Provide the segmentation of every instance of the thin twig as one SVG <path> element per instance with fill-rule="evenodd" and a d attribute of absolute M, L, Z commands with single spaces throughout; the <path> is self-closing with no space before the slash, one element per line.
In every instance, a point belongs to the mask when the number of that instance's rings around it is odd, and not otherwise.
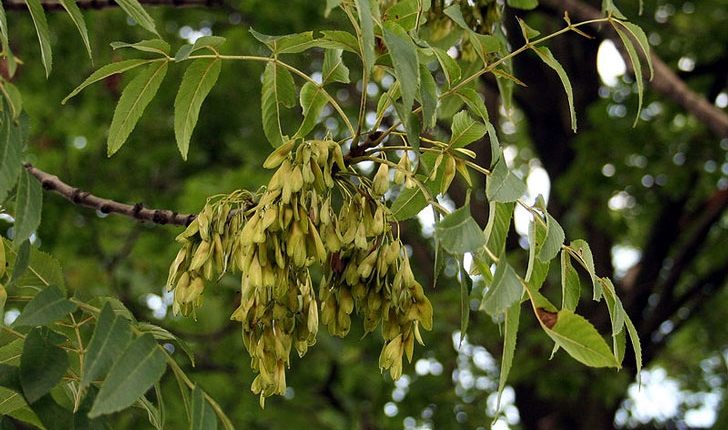
<path fill-rule="evenodd" d="M 157 224 L 167 224 L 185 226 L 196 218 L 196 214 L 182 214 L 169 210 L 153 209 L 145 208 L 142 203 L 131 205 L 96 196 L 90 193 L 66 184 L 56 176 L 45 172 L 28 163 L 23 166 L 39 181 L 44 189 L 60 195 L 76 205 L 95 209 L 104 214 L 114 213 L 123 215 L 140 221 L 151 222 Z"/>

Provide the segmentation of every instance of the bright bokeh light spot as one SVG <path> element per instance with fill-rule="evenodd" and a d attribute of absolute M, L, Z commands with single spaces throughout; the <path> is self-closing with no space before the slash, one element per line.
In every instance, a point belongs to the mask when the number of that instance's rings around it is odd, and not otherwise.
<path fill-rule="evenodd" d="M 682 71 L 688 72 L 692 71 L 695 67 L 695 60 L 689 57 L 681 57 L 678 62 L 678 68 Z"/>
<path fill-rule="evenodd" d="M 721 109 L 728 107 L 728 94 L 724 92 L 720 92 L 722 93 L 719 93 L 715 100 L 715 106 Z"/>
<path fill-rule="evenodd" d="M 597 70 L 604 84 L 610 86 L 615 86 L 618 82 L 618 78 L 626 73 L 626 66 L 620 54 L 611 40 L 605 40 L 600 45 L 597 54 Z"/>
<path fill-rule="evenodd" d="M 612 259 L 612 263 L 615 269 L 615 275 L 618 279 L 624 277 L 629 269 L 641 260 L 641 252 L 639 249 L 623 245 L 616 245 L 611 249 Z"/>

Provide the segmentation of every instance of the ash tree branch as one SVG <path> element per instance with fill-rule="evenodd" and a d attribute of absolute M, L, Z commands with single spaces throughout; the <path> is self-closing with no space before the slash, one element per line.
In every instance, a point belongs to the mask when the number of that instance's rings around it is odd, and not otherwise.
<path fill-rule="evenodd" d="M 196 214 L 180 214 L 171 210 L 153 209 L 146 208 L 140 203 L 130 205 L 99 197 L 75 187 L 68 185 L 56 176 L 38 169 L 29 163 L 25 163 L 23 167 L 39 181 L 44 189 L 56 193 L 76 205 L 95 209 L 104 214 L 114 213 L 138 220 L 158 224 L 168 224 L 180 226 L 186 226 L 196 218 Z"/>
<path fill-rule="evenodd" d="M 652 89 L 659 94 L 672 100 L 693 114 L 719 137 L 728 137 L 728 115 L 711 103 L 704 97 L 696 93 L 652 51 L 651 58 L 654 70 L 654 77 L 649 83 Z M 601 11 L 579 0 L 540 0 L 540 4 L 560 13 L 567 11 L 574 22 L 601 18 Z M 605 37 L 614 41 L 631 73 L 635 73 L 627 54 L 622 45 L 621 41 L 611 27 L 605 26 L 594 26 L 593 28 Z"/>

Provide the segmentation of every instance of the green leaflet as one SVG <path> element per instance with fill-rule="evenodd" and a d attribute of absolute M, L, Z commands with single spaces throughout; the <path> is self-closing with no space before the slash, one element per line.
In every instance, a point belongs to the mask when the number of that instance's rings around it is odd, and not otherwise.
<path fill-rule="evenodd" d="M 519 300 L 506 309 L 503 331 L 503 349 L 501 363 L 501 369 L 499 377 L 498 396 L 496 412 L 494 419 L 498 417 L 498 412 L 500 411 L 501 399 L 513 362 L 517 341 L 517 335 L 520 321 L 521 301 Z"/>
<path fill-rule="evenodd" d="M 467 332 L 469 322 L 470 308 L 470 294 L 472 290 L 472 280 L 465 269 L 462 257 L 458 261 L 458 265 L 460 272 L 459 276 L 460 288 L 460 309 L 461 319 L 460 330 L 461 336 L 464 336 Z"/>
<path fill-rule="evenodd" d="M 77 87 L 67 96 L 60 103 L 65 104 L 68 100 L 76 95 L 86 87 L 105 78 L 114 74 L 121 73 L 151 62 L 154 60 L 132 59 L 124 60 L 106 65 L 95 71 L 81 84 Z"/>
<path fill-rule="evenodd" d="M 348 67 L 343 62 L 342 56 L 343 50 L 340 48 L 325 49 L 324 55 L 324 59 L 322 67 L 322 84 L 334 82 L 345 83 L 349 83 L 350 81 L 349 74 L 350 72 Z"/>
<path fill-rule="evenodd" d="M 593 287 L 593 301 L 599 301 L 602 296 L 602 287 L 596 274 L 592 253 L 587 242 L 581 239 L 578 239 L 571 242 L 569 246 L 569 251 L 572 257 L 574 257 L 588 272 L 592 281 Z"/>
<path fill-rule="evenodd" d="M 430 128 L 435 127 L 437 119 L 437 106 L 438 102 L 437 87 L 435 80 L 430 71 L 425 64 L 420 64 L 419 69 L 420 83 L 418 100 L 420 101 L 422 108 L 423 127 Z"/>
<path fill-rule="evenodd" d="M 9 245 L 11 243 L 4 239 L 6 243 L 6 255 L 9 266 L 13 268 L 13 278 L 11 283 L 18 287 L 36 287 L 28 291 L 40 290 L 50 285 L 56 285 L 61 291 L 65 291 L 65 282 L 62 269 L 59 262 L 54 258 L 48 254 L 30 246 L 25 246 L 25 241 L 18 251 Z"/>
<path fill-rule="evenodd" d="M 274 62 L 268 62 L 265 67 L 261 98 L 262 119 L 264 132 L 270 144 L 275 148 L 280 146 L 289 139 L 283 135 L 281 117 L 281 112 L 283 108 L 290 108 L 294 106 L 296 102 L 296 93 L 295 84 L 293 78 L 288 70 Z"/>
<path fill-rule="evenodd" d="M 186 160 L 192 133 L 197 122 L 201 105 L 217 81 L 220 73 L 222 61 L 218 57 L 209 59 L 201 59 L 193 61 L 186 71 L 184 75 L 175 99 L 174 127 L 178 148 L 184 160 Z"/>
<path fill-rule="evenodd" d="M 642 75 L 642 69 L 639 57 L 631 38 L 625 33 L 629 33 L 637 42 L 646 60 L 649 67 L 650 74 L 649 79 L 652 80 L 653 72 L 649 48 L 649 43 L 643 30 L 636 25 L 628 22 L 613 20 L 612 25 L 622 41 L 627 51 L 634 70 L 634 74 L 637 85 L 638 99 L 638 108 L 633 125 L 634 127 L 639 119 L 643 102 L 644 84 L 644 79 Z M 619 27 L 624 27 L 624 30 Z"/>
<path fill-rule="evenodd" d="M 562 348 L 576 360 L 590 367 L 612 367 L 619 368 L 620 364 L 601 335 L 597 331 L 594 326 L 581 316 L 576 314 L 571 311 L 562 309 L 557 313 L 542 313 L 537 310 L 542 326 L 546 332 L 554 341 L 556 345 Z"/>
<path fill-rule="evenodd" d="M 20 365 L 20 380 L 24 396 L 28 403 L 32 404 L 48 393 L 55 386 L 60 382 L 69 365 L 68 357 L 64 349 L 56 346 L 63 341 L 63 337 L 52 331 L 47 327 L 42 327 L 31 330 L 26 337 L 23 348 Z"/>
<path fill-rule="evenodd" d="M 52 67 L 52 52 L 50 42 L 50 35 L 48 25 L 43 8 L 39 0 L 27 0 L 27 5 L 34 23 L 39 41 L 42 61 L 45 69 L 46 77 L 49 77 Z"/>
<path fill-rule="evenodd" d="M 192 392 L 192 404 L 190 421 L 190 430 L 217 430 L 217 420 L 214 411 L 209 403 L 205 400 L 203 391 L 196 385 Z"/>
<path fill-rule="evenodd" d="M 489 315 L 493 317 L 497 317 L 504 314 L 514 303 L 519 303 L 524 291 L 523 285 L 512 267 L 508 263 L 505 258 L 505 252 L 499 256 L 501 261 L 497 264 L 495 273 L 493 279 L 486 292 L 481 303 L 480 310 L 484 311 Z"/>
<path fill-rule="evenodd" d="M 17 191 L 15 214 L 15 233 L 14 242 L 17 244 L 21 243 L 30 237 L 40 224 L 42 208 L 42 188 L 38 180 L 25 169 L 23 169 L 20 174 Z"/>
<path fill-rule="evenodd" d="M 63 292 L 57 286 L 51 285 L 40 292 L 26 305 L 22 312 L 15 321 L 13 326 L 17 327 L 22 326 L 40 326 L 50 324 L 62 318 L 77 309 L 77 305 L 66 298 Z"/>
<path fill-rule="evenodd" d="M 328 102 L 324 89 L 310 82 L 306 82 L 302 87 L 300 93 L 300 102 L 304 119 L 293 137 L 305 137 L 315 126 L 324 107 Z"/>
<path fill-rule="evenodd" d="M 148 390 L 162 375 L 166 367 L 165 355 L 160 349 L 153 336 L 147 333 L 141 336 L 131 343 L 113 365 L 106 379 L 102 385 L 95 402 L 88 415 L 92 418 L 124 409 L 132 404 Z"/>
<path fill-rule="evenodd" d="M 158 36 L 153 19 L 149 15 L 137 0 L 117 0 L 117 2 L 122 9 L 135 21 L 143 28 Z"/>
<path fill-rule="evenodd" d="M 499 156 L 499 161 L 496 162 L 490 176 L 486 179 L 486 196 L 489 201 L 506 202 L 514 202 L 523 196 L 527 190 L 525 183 L 511 172 L 508 168 L 503 158 Z"/>
<path fill-rule="evenodd" d="M 11 113 L 11 109 L 6 108 L 2 110 L 2 123 L 0 126 L 0 204 L 4 201 L 8 191 L 14 187 L 17 182 L 22 169 L 21 156 L 25 138 L 23 132 L 23 128 L 14 123 Z M 4 107 L 8 105 L 5 103 L 0 103 Z"/>
<path fill-rule="evenodd" d="M 576 270 L 571 263 L 570 253 L 566 250 L 561 250 L 561 273 L 562 295 L 562 308 L 572 311 L 575 311 L 579 303 L 581 287 L 579 280 L 579 276 Z"/>
<path fill-rule="evenodd" d="M 463 147 L 481 138 L 486 134 L 487 130 L 485 125 L 472 119 L 467 111 L 459 111 L 453 118 L 451 129 L 451 138 L 448 147 L 455 148 Z"/>
<path fill-rule="evenodd" d="M 108 302 L 102 310 L 100 314 L 93 334 L 87 349 L 86 363 L 82 377 L 81 386 L 82 389 L 90 385 L 93 380 L 99 379 L 103 378 L 112 366 L 115 361 L 119 358 L 131 340 L 132 337 L 131 326 L 128 319 L 121 315 L 115 314 Z"/>
<path fill-rule="evenodd" d="M 412 39 L 403 28 L 394 22 L 386 21 L 383 26 L 383 34 L 384 40 L 391 54 L 392 61 L 397 80 L 399 83 L 402 96 L 403 109 L 407 111 L 411 110 L 418 90 L 420 81 L 419 66 L 416 47 Z"/>
<path fill-rule="evenodd" d="M 537 255 L 540 260 L 546 262 L 555 258 L 558 254 L 565 239 L 565 235 L 563 229 L 559 224 L 550 214 L 546 213 L 546 220 L 547 234 L 542 246 Z"/>
<path fill-rule="evenodd" d="M 167 71 L 168 65 L 167 60 L 156 60 L 130 82 L 123 91 L 115 111 L 109 131 L 108 148 L 107 152 L 109 157 L 117 152 L 125 142 L 141 116 L 146 107 L 156 94 Z"/>
<path fill-rule="evenodd" d="M 461 255 L 467 252 L 476 252 L 485 245 L 485 238 L 483 232 L 472 217 L 468 206 L 464 206 L 445 216 L 441 221 L 436 224 L 435 231 L 436 237 L 442 247 L 449 252 L 456 255 Z"/>
<path fill-rule="evenodd" d="M 92 59 L 92 53 L 91 49 L 87 30 L 86 25 L 81 12 L 78 6 L 74 0 L 59 0 L 61 4 L 66 11 L 69 15 L 77 28 L 85 46 L 88 54 L 89 58 Z"/>
<path fill-rule="evenodd" d="M 482 62 L 487 66 L 488 62 L 487 54 L 497 52 L 500 50 L 500 43 L 495 36 L 478 34 L 469 27 L 462 14 L 459 4 L 455 3 L 444 9 L 444 13 L 468 34 L 469 40 Z"/>
<path fill-rule="evenodd" d="M 419 187 L 414 187 L 412 188 L 403 188 L 392 204 L 391 211 L 396 220 L 401 221 L 414 217 L 423 209 L 427 206 L 427 200 Z"/>
<path fill-rule="evenodd" d="M 439 63 L 449 87 L 451 87 L 459 82 L 461 77 L 461 68 L 453 58 L 443 49 L 435 47 L 430 47 L 431 52 L 435 55 Z"/>
<path fill-rule="evenodd" d="M 0 2 L 0 46 L 2 47 L 2 51 L 6 53 L 6 57 L 8 70 L 8 74 L 11 78 L 13 77 L 17 67 L 17 63 L 13 54 L 10 48 L 8 38 L 8 29 L 6 15 L 2 2 Z"/>
<path fill-rule="evenodd" d="M 572 129 L 575 133 L 577 129 L 576 112 L 575 114 L 573 91 L 571 83 L 563 67 L 556 59 L 548 48 L 544 47 L 534 47 L 533 50 L 539 56 L 543 62 L 556 71 L 564 87 L 567 97 L 571 119 Z"/>
<path fill-rule="evenodd" d="M 355 0 L 361 32 L 361 37 L 358 42 L 359 49 L 356 51 L 361 54 L 365 76 L 370 74 L 375 61 L 375 49 L 374 24 L 374 19 L 379 20 L 378 2 L 374 0 Z"/>
<path fill-rule="evenodd" d="M 20 93 L 16 86 L 11 83 L 0 78 L 0 90 L 4 96 L 5 100 L 8 104 L 12 113 L 11 117 L 14 121 L 19 118 L 22 112 L 23 107 L 22 104 L 22 97 Z"/>
<path fill-rule="evenodd" d="M 488 221 L 484 230 L 486 241 L 486 247 L 494 256 L 498 257 L 504 252 L 507 235 L 510 227 L 515 205 L 514 203 L 505 203 L 494 201 L 489 202 L 489 214 Z M 486 255 L 483 256 L 488 264 L 495 263 Z"/>
<path fill-rule="evenodd" d="M 129 48 L 144 52 L 148 52 L 158 54 L 166 58 L 170 52 L 170 45 L 165 41 L 161 39 L 149 39 L 134 43 L 120 42 L 112 42 L 110 45 L 114 50 L 124 48 Z"/>

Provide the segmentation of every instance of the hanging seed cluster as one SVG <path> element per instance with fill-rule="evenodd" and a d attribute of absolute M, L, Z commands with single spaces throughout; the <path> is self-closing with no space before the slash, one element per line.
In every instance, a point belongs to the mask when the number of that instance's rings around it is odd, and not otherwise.
<path fill-rule="evenodd" d="M 301 357 L 315 343 L 320 319 L 332 335 L 343 337 L 350 331 L 352 314 L 360 314 L 367 334 L 381 324 L 384 343 L 378 364 L 396 380 L 401 376 L 403 356 L 411 361 L 415 340 L 422 344 L 419 327 L 431 330 L 433 308 L 412 273 L 407 255 L 401 242 L 391 231 L 388 209 L 381 198 L 389 188 L 389 171 L 383 162 L 372 179 L 357 177 L 356 182 L 348 179 L 356 173 L 348 169 L 339 145 L 331 140 L 298 142 L 291 141 L 275 150 L 264 163 L 265 168 L 278 168 L 265 188 L 254 195 L 246 191 L 211 198 L 198 216 L 177 239 L 183 245 L 171 266 L 167 288 L 174 291 L 173 312 L 188 315 L 201 305 L 206 281 L 214 281 L 228 271 L 241 274 L 241 303 L 230 318 L 242 323 L 243 341 L 252 359 L 251 366 L 258 373 L 250 388 L 264 400 L 266 396 L 286 393 L 285 370 L 290 364 L 290 352 L 294 348 Z M 310 270 L 314 264 L 324 269 L 319 289 L 313 287 Z"/>

